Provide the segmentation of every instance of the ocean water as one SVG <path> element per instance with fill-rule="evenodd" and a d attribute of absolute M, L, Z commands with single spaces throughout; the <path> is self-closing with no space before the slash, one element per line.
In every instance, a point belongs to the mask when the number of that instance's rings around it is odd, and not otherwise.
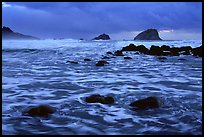
<path fill-rule="evenodd" d="M 202 41 L 188 40 L 176 41 L 84 41 L 66 39 L 64 40 L 2 40 L 2 47 L 2 134 L 6 135 L 15 134 L 13 135 L 32 134 L 59 134 L 63 135 L 98 134 L 112 135 L 119 134 L 137 135 L 160 134 L 168 135 L 177 134 L 198 135 L 202 135 L 202 58 L 198 58 L 191 56 L 168 57 L 164 62 L 159 61 L 157 56 L 145 55 L 137 55 L 132 52 L 124 52 L 124 54 L 133 58 L 132 60 L 124 60 L 123 57 L 119 57 L 108 59 L 109 64 L 102 67 L 95 66 L 96 62 L 100 60 L 107 51 L 113 52 L 132 43 L 137 44 L 143 44 L 148 48 L 152 45 L 161 45 L 166 44 L 172 46 L 188 46 L 197 47 L 201 45 Z M 47 104 L 56 108 L 56 112 L 47 118 L 24 116 L 21 113 L 29 107 L 38 105 L 41 104 Z M 129 104 L 134 101 L 145 98 L 150 96 L 154 96 L 158 97 L 161 104 L 161 108 L 134 111 L 129 108 Z M 96 93 L 103 95 L 110 95 L 115 99 L 115 103 L 111 105 L 105 105 L 97 103 L 86 103 L 83 98 Z M 79 62 L 79 64 L 74 64 L 66 63 L 67 59 Z M 93 61 L 87 62 L 83 62 L 84 58 L 89 58 Z M 187 60 L 178 60 L 178 58 L 183 58 Z"/>

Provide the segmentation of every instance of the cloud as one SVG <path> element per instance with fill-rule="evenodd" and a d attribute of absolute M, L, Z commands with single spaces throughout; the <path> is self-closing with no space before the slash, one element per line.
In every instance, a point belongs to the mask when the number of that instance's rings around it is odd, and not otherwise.
<path fill-rule="evenodd" d="M 84 37 L 91 38 L 100 33 L 108 33 L 113 34 L 127 32 L 133 32 L 142 31 L 149 28 L 155 28 L 159 30 L 183 30 L 191 32 L 202 32 L 202 2 L 197 2 L 193 3 L 193 2 L 148 2 L 142 3 L 144 2 L 9 2 L 5 4 L 8 4 L 14 7 L 8 9 L 6 8 L 3 9 L 3 24 L 8 24 L 19 30 L 24 26 L 24 31 L 30 33 L 42 36 L 51 37 L 71 37 L 71 36 L 75 38 L 80 37 Z"/>

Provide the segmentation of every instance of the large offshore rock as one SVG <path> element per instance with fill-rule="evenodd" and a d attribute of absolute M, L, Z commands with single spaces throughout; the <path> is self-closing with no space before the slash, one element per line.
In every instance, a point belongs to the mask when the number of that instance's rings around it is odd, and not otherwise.
<path fill-rule="evenodd" d="M 159 36 L 159 34 L 157 30 L 155 29 L 148 29 L 138 34 L 134 39 L 135 40 L 162 40 Z"/>
<path fill-rule="evenodd" d="M 97 37 L 93 38 L 93 40 L 109 40 L 110 39 L 109 35 L 105 34 L 102 34 Z"/>

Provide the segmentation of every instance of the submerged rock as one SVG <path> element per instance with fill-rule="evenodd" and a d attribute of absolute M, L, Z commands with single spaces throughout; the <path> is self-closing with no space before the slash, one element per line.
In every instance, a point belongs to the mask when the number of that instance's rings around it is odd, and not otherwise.
<path fill-rule="evenodd" d="M 85 58 L 84 61 L 91 61 L 91 59 L 87 58 Z"/>
<path fill-rule="evenodd" d="M 110 104 L 114 103 L 114 98 L 110 96 L 104 97 L 106 96 L 102 96 L 98 94 L 93 94 L 95 95 L 92 95 L 88 97 L 85 98 L 85 101 L 89 103 L 97 103 L 106 104 Z"/>
<path fill-rule="evenodd" d="M 133 59 L 130 57 L 124 57 L 124 59 Z"/>
<path fill-rule="evenodd" d="M 103 59 L 110 59 L 110 57 L 105 56 L 103 57 L 101 58 Z"/>
<path fill-rule="evenodd" d="M 104 66 L 106 64 L 110 64 L 108 62 L 104 60 L 101 60 L 97 62 L 96 66 Z"/>
<path fill-rule="evenodd" d="M 78 62 L 74 61 L 69 61 L 68 59 L 67 63 L 76 64 L 78 64 Z"/>
<path fill-rule="evenodd" d="M 144 99 L 143 99 L 135 101 L 136 102 L 132 102 L 129 106 L 131 106 L 135 108 L 136 109 L 141 109 L 154 108 L 158 108 L 159 107 L 159 103 L 156 97 L 149 97 Z"/>
<path fill-rule="evenodd" d="M 159 34 L 157 30 L 155 29 L 148 29 L 138 34 L 134 39 L 135 40 L 162 40 L 159 36 Z"/>
<path fill-rule="evenodd" d="M 167 58 L 165 57 L 158 57 L 159 60 L 167 60 Z"/>
<path fill-rule="evenodd" d="M 48 105 L 40 105 L 36 107 L 34 107 L 25 112 L 27 114 L 32 116 L 47 117 L 49 116 L 47 115 L 54 113 L 56 111 L 55 108 L 52 107 Z"/>
<path fill-rule="evenodd" d="M 118 50 L 114 52 L 114 55 L 117 56 L 124 56 L 123 52 L 120 50 Z"/>

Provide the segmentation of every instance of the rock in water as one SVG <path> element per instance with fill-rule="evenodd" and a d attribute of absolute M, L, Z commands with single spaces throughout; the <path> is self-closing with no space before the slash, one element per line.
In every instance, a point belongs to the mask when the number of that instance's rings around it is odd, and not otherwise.
<path fill-rule="evenodd" d="M 47 117 L 49 116 L 47 115 L 54 113 L 56 111 L 53 107 L 46 105 L 39 105 L 41 106 L 34 107 L 25 112 L 26 113 L 32 116 Z"/>
<path fill-rule="evenodd" d="M 110 64 L 108 62 L 104 60 L 101 60 L 97 62 L 96 66 L 104 66 L 106 64 Z"/>
<path fill-rule="evenodd" d="M 162 40 L 159 36 L 159 34 L 157 30 L 155 29 L 148 29 L 138 34 L 134 39 L 135 40 Z"/>
<path fill-rule="evenodd" d="M 99 35 L 99 36 L 94 38 L 93 40 L 109 40 L 110 39 L 109 35 L 105 34 L 103 34 Z"/>
<path fill-rule="evenodd" d="M 106 104 L 110 104 L 114 103 L 114 101 L 113 97 L 107 96 L 107 97 L 99 95 L 100 94 L 96 94 L 92 95 L 88 97 L 85 98 L 85 101 L 89 103 L 97 103 Z"/>
<path fill-rule="evenodd" d="M 202 44 L 200 47 L 194 48 L 192 50 L 193 56 L 197 56 L 202 57 Z"/>
<path fill-rule="evenodd" d="M 144 99 L 138 100 L 136 101 L 131 103 L 130 106 L 131 106 L 137 109 L 141 109 L 154 108 L 158 108 L 159 107 L 159 103 L 156 97 L 149 97 Z"/>
<path fill-rule="evenodd" d="M 84 61 L 91 61 L 91 59 L 87 58 L 85 58 Z"/>
<path fill-rule="evenodd" d="M 128 57 L 124 57 L 124 59 L 131 59 L 133 58 L 126 56 Z"/>

